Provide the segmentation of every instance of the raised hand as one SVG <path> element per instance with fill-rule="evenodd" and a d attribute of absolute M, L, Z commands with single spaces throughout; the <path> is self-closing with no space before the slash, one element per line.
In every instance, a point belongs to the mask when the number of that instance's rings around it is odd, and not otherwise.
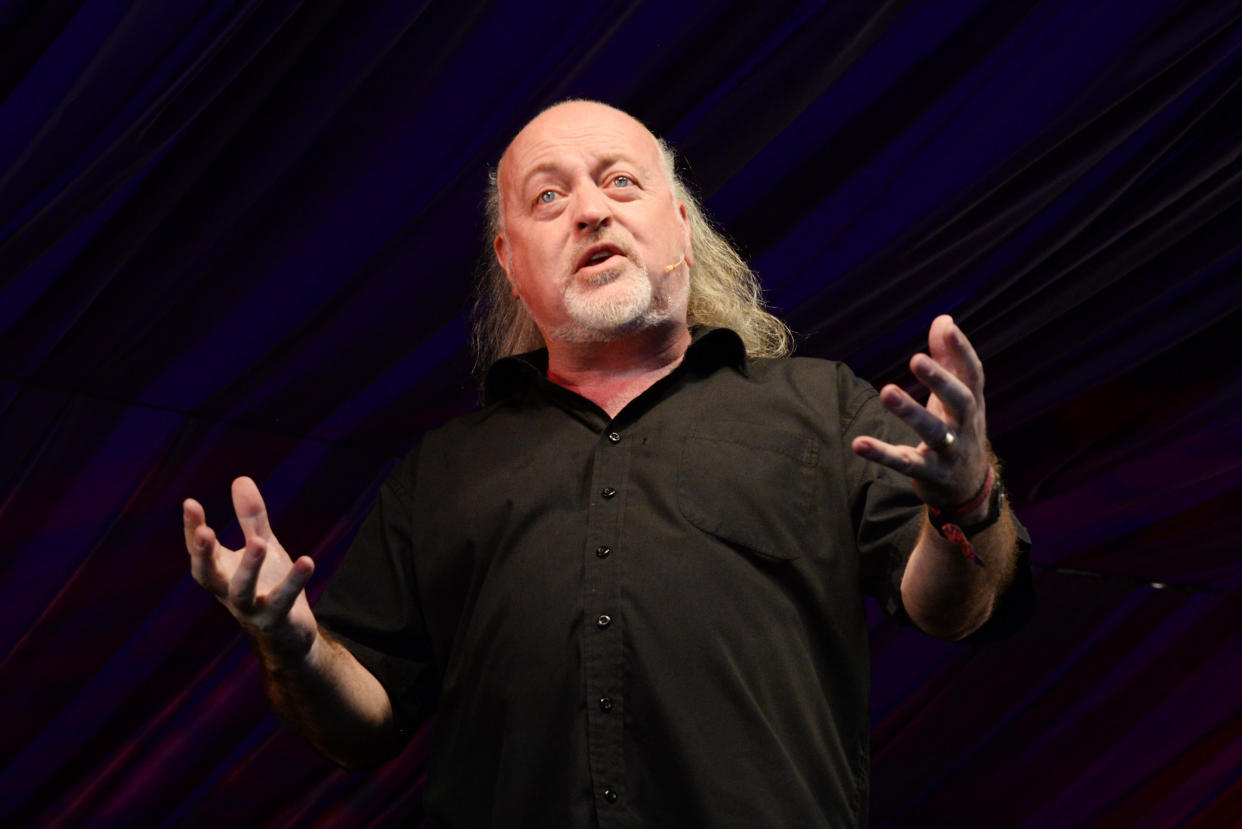
<path fill-rule="evenodd" d="M 203 507 L 193 498 L 183 502 L 184 534 L 194 579 L 217 598 L 241 624 L 272 668 L 293 667 L 306 657 L 316 637 L 317 625 L 304 591 L 314 569 L 313 560 L 305 556 L 293 561 L 273 534 L 263 500 L 254 481 L 248 477 L 238 477 L 232 483 L 232 501 L 246 542 L 241 550 L 232 550 L 220 544 L 213 529 L 207 525 Z"/>
<path fill-rule="evenodd" d="M 939 508 L 951 507 L 968 502 L 983 487 L 991 460 L 986 437 L 983 367 L 971 344 L 949 315 L 941 315 L 934 320 L 929 331 L 929 354 L 916 354 L 909 363 L 914 376 L 932 393 L 926 406 L 921 405 L 897 385 L 888 384 L 880 392 L 880 401 L 915 431 L 922 441 L 917 447 L 889 444 L 872 437 L 862 436 L 853 440 L 852 449 L 856 454 L 910 476 L 916 493 L 928 505 Z"/>

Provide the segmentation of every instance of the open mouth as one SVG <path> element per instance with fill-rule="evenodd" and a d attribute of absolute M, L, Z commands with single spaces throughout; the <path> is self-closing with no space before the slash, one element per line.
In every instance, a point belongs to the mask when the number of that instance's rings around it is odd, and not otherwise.
<path fill-rule="evenodd" d="M 588 248 L 578 262 L 578 270 L 593 268 L 607 262 L 615 256 L 625 256 L 619 246 L 608 244 L 601 244 Z"/>

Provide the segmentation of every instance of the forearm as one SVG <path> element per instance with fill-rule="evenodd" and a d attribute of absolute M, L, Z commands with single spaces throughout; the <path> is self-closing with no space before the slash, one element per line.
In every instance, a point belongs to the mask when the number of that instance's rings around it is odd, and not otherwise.
<path fill-rule="evenodd" d="M 901 595 L 907 614 L 920 629 L 940 638 L 957 640 L 977 630 L 990 616 L 998 598 L 1013 581 L 1018 555 L 1019 544 L 1012 515 L 1006 505 L 997 523 L 970 537 L 970 542 L 983 567 L 969 560 L 958 546 L 943 537 L 925 517 L 919 539 L 909 560 L 901 583 Z"/>
<path fill-rule="evenodd" d="M 386 691 L 369 671 L 319 627 L 305 595 L 305 587 L 316 567 L 308 555 L 293 560 L 272 533 L 265 506 L 254 480 L 244 476 L 233 480 L 233 504 L 247 543 L 238 551 L 222 546 L 207 521 L 202 505 L 188 497 L 183 504 L 184 537 L 193 577 L 229 611 L 254 645 L 263 669 L 268 695 L 278 713 L 327 757 L 350 767 L 373 765 L 393 753 L 396 741 L 392 709 Z"/>
<path fill-rule="evenodd" d="M 342 766 L 353 768 L 373 766 L 390 756 L 397 747 L 392 709 L 387 693 L 375 677 L 346 649 L 321 628 L 305 658 L 293 666 L 279 666 L 261 647 L 257 648 L 263 667 L 265 686 L 274 710 L 291 726 L 325 756 Z"/>

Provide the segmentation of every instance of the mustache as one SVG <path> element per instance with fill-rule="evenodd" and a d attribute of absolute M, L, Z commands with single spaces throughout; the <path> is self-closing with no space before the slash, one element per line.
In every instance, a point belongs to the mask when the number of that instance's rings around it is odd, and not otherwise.
<path fill-rule="evenodd" d="M 621 254 L 632 262 L 636 262 L 636 254 L 632 247 L 624 241 L 601 229 L 591 235 L 574 248 L 568 260 L 568 270 L 571 274 L 578 269 L 578 264 L 589 249 L 602 244 L 607 244 L 617 248 Z"/>

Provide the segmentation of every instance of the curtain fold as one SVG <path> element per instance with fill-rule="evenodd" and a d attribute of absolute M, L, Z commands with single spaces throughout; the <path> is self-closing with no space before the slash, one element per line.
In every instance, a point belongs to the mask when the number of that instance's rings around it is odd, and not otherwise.
<path fill-rule="evenodd" d="M 844 360 L 869 381 L 918 388 L 906 366 L 937 313 L 952 312 L 984 358 L 990 431 L 1010 496 L 1033 536 L 1040 606 L 1031 625 L 1010 642 L 971 647 L 931 641 L 872 615 L 874 825 L 1225 825 L 1242 819 L 1242 703 L 1231 693 L 1242 654 L 1236 501 L 1242 493 L 1242 118 L 1242 3 L 1168 0 L 687 3 L 365 3 L 232 0 L 0 2 L 0 667 L 0 823 L 215 825 L 237 817 L 274 826 L 418 823 L 429 725 L 400 757 L 370 773 L 338 771 L 281 729 L 263 701 L 257 667 L 227 614 L 190 580 L 178 526 L 181 498 L 198 497 L 227 543 L 238 543 L 227 486 L 240 473 L 259 480 L 282 543 L 317 560 L 313 599 L 343 553 L 389 467 L 426 432 L 478 402 L 467 344 L 472 275 L 488 247 L 481 211 L 488 174 L 512 135 L 542 107 L 565 97 L 601 98 L 634 113 L 676 146 L 679 169 L 760 274 L 772 306 L 797 330 L 801 354 Z"/>

